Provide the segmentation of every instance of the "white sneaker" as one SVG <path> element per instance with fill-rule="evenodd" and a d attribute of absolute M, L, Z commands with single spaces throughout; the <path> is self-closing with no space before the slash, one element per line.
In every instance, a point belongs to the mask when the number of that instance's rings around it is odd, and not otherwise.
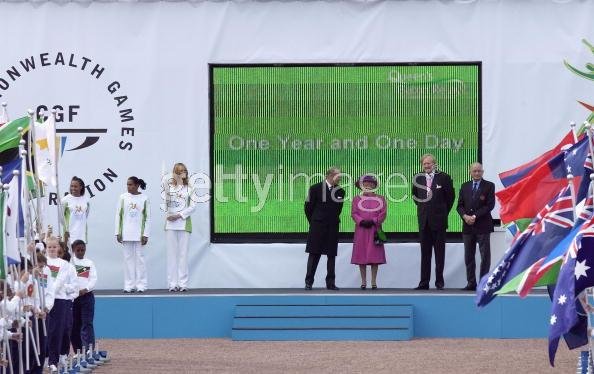
<path fill-rule="evenodd" d="M 50 373 L 58 373 L 58 370 L 56 366 L 54 365 L 50 365 L 49 367 Z"/>

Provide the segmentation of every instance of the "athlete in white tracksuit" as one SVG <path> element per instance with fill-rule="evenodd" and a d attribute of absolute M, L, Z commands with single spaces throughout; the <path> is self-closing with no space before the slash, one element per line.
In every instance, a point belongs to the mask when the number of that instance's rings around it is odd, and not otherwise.
<path fill-rule="evenodd" d="M 64 217 L 64 239 L 67 243 L 71 243 L 77 240 L 82 240 L 86 243 L 88 243 L 87 229 L 87 222 L 89 211 L 89 200 L 87 196 L 85 196 L 85 186 L 83 180 L 75 176 L 72 179 L 70 186 L 70 193 L 62 198 L 61 201 Z"/>
<path fill-rule="evenodd" d="M 166 187 L 168 190 L 166 197 L 166 222 L 165 227 L 167 247 L 167 279 L 169 291 L 187 291 L 189 274 L 188 265 L 188 250 L 190 234 L 192 229 L 191 215 L 195 208 L 195 203 L 192 199 L 193 192 L 192 188 L 188 185 L 188 174 L 186 166 L 182 163 L 176 163 L 173 169 L 173 174 L 172 183 L 168 183 Z"/>
<path fill-rule="evenodd" d="M 150 208 L 147 196 L 139 191 L 139 187 L 144 190 L 147 184 L 141 179 L 134 177 L 130 177 L 127 182 L 127 186 L 128 192 L 121 195 L 116 208 L 115 225 L 115 232 L 117 241 L 123 245 L 125 262 L 124 267 L 124 292 L 145 291 L 147 287 L 147 275 L 143 247 L 147 244 L 150 230 Z"/>

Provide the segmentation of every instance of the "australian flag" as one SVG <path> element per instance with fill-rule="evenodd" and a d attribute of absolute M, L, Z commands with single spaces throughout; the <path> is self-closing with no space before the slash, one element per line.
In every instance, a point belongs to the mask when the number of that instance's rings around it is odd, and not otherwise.
<path fill-rule="evenodd" d="M 570 187 L 567 185 L 558 193 L 556 197 L 543 208 L 514 242 L 511 247 L 507 250 L 497 266 L 488 274 L 481 279 L 475 300 L 478 306 L 485 306 L 495 297 L 495 293 L 505 284 L 540 259 L 547 256 L 550 251 L 564 238 L 574 226 L 573 205 Z"/>
<path fill-rule="evenodd" d="M 585 319 L 583 316 L 588 312 L 583 310 L 578 300 L 579 295 L 587 288 L 594 286 L 594 219 L 591 219 L 589 225 L 578 233 L 565 258 L 561 268 L 553 296 L 549 333 L 549 358 L 551 365 L 554 365 L 554 360 L 560 337 L 568 332 Z"/>

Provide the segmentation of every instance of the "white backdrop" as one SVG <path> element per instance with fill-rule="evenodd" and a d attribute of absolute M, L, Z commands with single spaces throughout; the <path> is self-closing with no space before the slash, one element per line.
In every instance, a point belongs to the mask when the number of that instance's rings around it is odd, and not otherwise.
<path fill-rule="evenodd" d="M 169 169 L 175 161 L 184 161 L 191 171 L 208 173 L 208 63 L 474 61 L 483 61 L 483 159 L 488 180 L 496 180 L 496 173 L 512 167 L 544 151 L 566 132 L 568 121 L 582 122 L 589 114 L 576 100 L 592 101 L 592 83 L 572 74 L 562 65 L 565 58 L 577 67 L 594 61 L 594 55 L 581 44 L 582 37 L 594 41 L 594 32 L 591 24 L 594 2 L 586 1 L 468 1 L 344 2 L 337 1 L 247 2 L 56 3 L 0 2 L 0 101 L 7 101 L 12 119 L 36 105 L 62 105 L 76 113 L 57 126 L 61 129 L 97 129 L 94 133 L 68 133 L 66 150 L 81 144 L 86 136 L 99 136 L 97 143 L 87 148 L 65 152 L 60 169 L 63 191 L 74 174 L 93 186 L 88 255 L 97 262 L 100 274 L 99 288 L 122 288 L 122 253 L 114 238 L 113 217 L 117 195 L 124 191 L 127 176 L 135 175 L 146 179 L 152 204 L 153 230 L 147 250 L 150 288 L 166 287 L 163 216 L 158 208 L 161 165 L 164 161 Z M 201 204 L 196 211 L 190 251 L 191 287 L 302 287 L 306 260 L 303 245 L 272 244 L 228 245 L 209 244 L 209 204 Z M 389 264 L 381 267 L 379 281 L 382 287 L 414 287 L 418 281 L 419 251 L 417 244 L 390 244 L 387 249 Z M 460 287 L 465 284 L 462 245 L 450 245 L 446 261 L 446 287 Z M 337 285 L 357 286 L 358 270 L 350 264 L 350 244 L 341 244 L 337 266 Z M 493 263 L 499 258 L 504 243 L 502 233 L 495 236 Z M 33 57 L 36 67 L 26 72 L 20 61 Z M 133 120 L 121 123 L 120 110 L 130 109 Z M 118 176 L 111 181 L 102 174 L 109 169 Z M 325 270 L 322 262 L 317 284 L 322 285 Z M 109 84 L 117 80 L 118 91 L 110 93 Z M 6 72 L 14 67 L 20 76 Z"/>

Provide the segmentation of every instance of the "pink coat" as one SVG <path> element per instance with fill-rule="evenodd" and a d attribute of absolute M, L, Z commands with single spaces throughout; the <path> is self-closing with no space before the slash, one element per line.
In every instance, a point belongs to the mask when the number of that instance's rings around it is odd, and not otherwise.
<path fill-rule="evenodd" d="M 374 245 L 374 237 L 377 227 L 380 227 L 386 217 L 387 208 L 385 199 L 382 195 L 370 194 L 368 195 L 359 195 L 354 197 L 352 204 L 352 208 L 351 215 L 356 224 L 354 232 L 353 247 L 351 263 L 359 265 L 378 264 L 386 264 L 384 245 Z M 375 223 L 372 227 L 366 228 L 359 225 L 362 220 L 371 220 Z"/>

